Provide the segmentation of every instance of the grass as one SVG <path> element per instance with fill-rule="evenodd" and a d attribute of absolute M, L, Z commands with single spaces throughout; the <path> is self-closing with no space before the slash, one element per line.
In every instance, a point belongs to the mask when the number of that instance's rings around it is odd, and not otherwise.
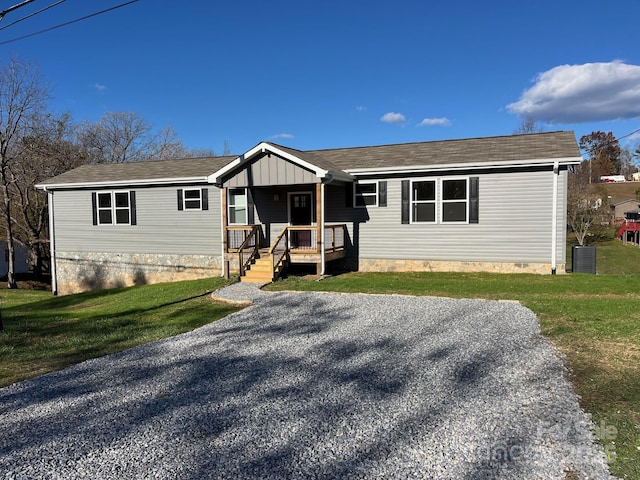
<path fill-rule="evenodd" d="M 574 274 L 551 276 L 516 274 L 406 273 L 351 273 L 316 281 L 292 278 L 271 284 L 269 290 L 305 290 L 442 296 L 458 298 L 474 298 L 516 300 L 534 311 L 540 319 L 542 331 L 566 356 L 571 372 L 570 377 L 583 408 L 592 414 L 597 433 L 610 458 L 610 467 L 613 474 L 622 478 L 636 479 L 640 477 L 640 248 L 626 245 L 618 241 L 609 240 L 597 245 L 597 268 L 599 275 Z"/>
<path fill-rule="evenodd" d="M 218 319 L 238 309 L 229 305 L 212 301 L 208 293 L 226 284 L 222 279 L 207 279 L 98 291 L 53 298 L 50 292 L 33 290 L 0 290 L 4 328 L 0 333 L 0 386 L 6 386 L 12 383 L 66 367 L 85 360 L 113 353 L 145 343 L 183 333 Z"/>

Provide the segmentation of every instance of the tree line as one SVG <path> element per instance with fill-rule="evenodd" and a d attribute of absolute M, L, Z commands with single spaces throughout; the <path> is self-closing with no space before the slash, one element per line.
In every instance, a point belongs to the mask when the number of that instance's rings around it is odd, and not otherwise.
<path fill-rule="evenodd" d="M 179 136 L 170 126 L 158 131 L 139 114 L 132 112 L 107 112 L 97 121 L 84 121 L 76 123 L 69 112 L 58 114 L 48 112 L 48 102 L 51 96 L 50 88 L 36 64 L 12 57 L 6 64 L 0 66 L 0 195 L 2 199 L 0 235 L 7 243 L 8 270 L 7 283 L 9 288 L 17 288 L 15 261 L 15 248 L 18 241 L 29 251 L 29 263 L 36 277 L 40 277 L 47 271 L 49 258 L 48 215 L 46 193 L 35 189 L 35 184 L 84 164 L 137 162 L 138 161 L 188 157 L 215 156 L 214 150 L 195 150 L 186 148 Z M 226 141 L 223 155 L 231 154 Z"/>

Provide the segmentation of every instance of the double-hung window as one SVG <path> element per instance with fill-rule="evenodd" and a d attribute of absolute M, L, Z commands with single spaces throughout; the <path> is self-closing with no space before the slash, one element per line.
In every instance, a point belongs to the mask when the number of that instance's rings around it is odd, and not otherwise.
<path fill-rule="evenodd" d="M 360 182 L 355 184 L 354 193 L 354 206 L 357 207 L 378 206 L 378 182 Z"/>
<path fill-rule="evenodd" d="M 199 189 L 184 189 L 183 194 L 183 200 L 184 210 L 202 210 L 202 190 L 198 188 Z"/>
<path fill-rule="evenodd" d="M 432 223 L 436 222 L 436 180 L 421 180 L 419 181 L 413 181 L 411 185 L 411 223 Z"/>
<path fill-rule="evenodd" d="M 247 209 L 248 204 L 247 199 L 247 190 L 244 188 L 230 188 L 228 191 L 228 223 L 232 225 L 246 225 L 248 218 Z"/>
<path fill-rule="evenodd" d="M 94 192 L 92 196 L 94 225 L 135 225 L 135 192 L 129 191 L 109 191 L 107 192 Z"/>
<path fill-rule="evenodd" d="M 432 178 L 401 181 L 401 220 L 402 224 L 417 223 L 430 223 L 445 224 L 449 223 L 472 224 L 479 224 L 479 177 L 447 177 L 443 178 Z"/>
<path fill-rule="evenodd" d="M 467 222 L 468 218 L 469 195 L 468 190 L 468 182 L 466 178 L 461 179 L 442 179 L 442 223 L 455 222 Z"/>

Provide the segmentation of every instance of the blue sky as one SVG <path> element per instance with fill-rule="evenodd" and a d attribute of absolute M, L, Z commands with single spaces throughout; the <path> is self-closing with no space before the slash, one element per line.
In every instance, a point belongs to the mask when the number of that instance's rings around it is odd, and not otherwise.
<path fill-rule="evenodd" d="M 52 87 L 51 111 L 72 113 L 74 120 L 96 120 L 107 111 L 137 111 L 158 129 L 171 125 L 189 148 L 209 148 L 221 153 L 226 139 L 234 153 L 242 153 L 264 139 L 302 150 L 512 134 L 525 114 L 544 123 L 545 130 L 574 130 L 577 137 L 595 130 L 612 131 L 618 138 L 640 128 L 640 50 L 637 36 L 640 2 L 632 0 L 593 1 L 589 0 L 385 1 L 276 1 L 140 0 L 130 5 L 50 32 L 0 45 L 0 57 L 5 63 L 11 54 L 37 63 Z M 48 11 L 0 31 L 0 44 L 122 3 L 126 0 L 67 0 Z M 39 0 L 6 15 L 0 28 L 56 1 L 52 0 Z M 620 141 L 635 146 L 640 140 L 639 134 Z M 5 9 L 21 0 L 1 0 Z"/>

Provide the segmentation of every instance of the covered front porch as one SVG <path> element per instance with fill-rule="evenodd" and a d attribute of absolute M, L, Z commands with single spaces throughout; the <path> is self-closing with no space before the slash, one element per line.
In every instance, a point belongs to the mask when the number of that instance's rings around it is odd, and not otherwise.
<path fill-rule="evenodd" d="M 352 195 L 350 179 L 343 173 L 339 179 L 316 166 L 308 164 L 297 157 L 270 144 L 261 144 L 223 171 L 216 173 L 215 181 L 221 188 L 221 205 L 224 270 L 226 276 L 237 272 L 243 281 L 269 282 L 277 279 L 289 264 L 313 264 L 318 275 L 325 274 L 326 263 L 346 257 L 350 242 L 348 223 L 335 220 L 348 220 L 345 215 L 336 217 L 336 201 L 328 201 L 327 193 L 341 197 L 340 205 L 344 211 L 345 195 Z"/>

